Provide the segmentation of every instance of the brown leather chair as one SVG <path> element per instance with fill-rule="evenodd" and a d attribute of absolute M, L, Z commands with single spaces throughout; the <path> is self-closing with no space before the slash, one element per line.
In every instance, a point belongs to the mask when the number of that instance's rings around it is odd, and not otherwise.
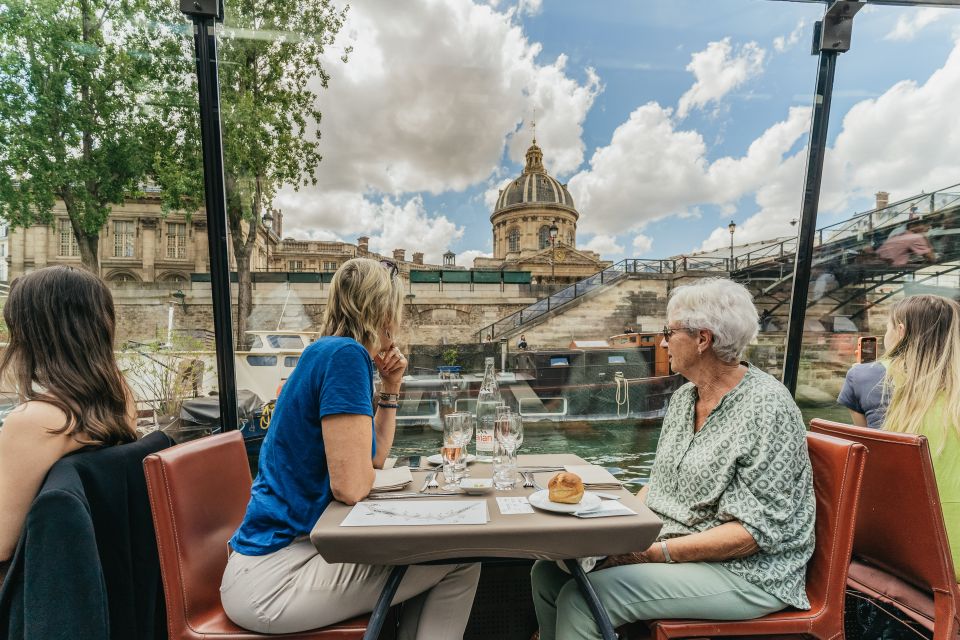
<path fill-rule="evenodd" d="M 259 634 L 238 627 L 229 620 L 222 607 L 219 590 L 228 555 L 227 542 L 242 520 L 249 500 L 252 483 L 242 436 L 235 431 L 188 442 L 149 456 L 143 461 L 157 538 L 166 603 L 170 640 L 198 640 L 202 639 L 245 640 L 272 638 L 307 640 L 342 640 L 362 638 L 367 626 L 367 617 L 356 618 L 327 628 L 294 634 Z"/>
<path fill-rule="evenodd" d="M 821 420 L 812 420 L 812 431 L 841 437 L 864 444 L 871 451 L 864 475 L 861 506 L 857 519 L 848 586 L 894 607 L 932 632 L 936 640 L 955 639 L 960 631 L 960 594 L 943 518 L 937 486 L 927 441 L 923 436 L 882 431 Z"/>
<path fill-rule="evenodd" d="M 816 499 L 816 547 L 807 568 L 806 592 L 812 608 L 804 611 L 791 608 L 756 619 L 743 621 L 662 620 L 651 623 L 656 639 L 740 636 L 815 637 L 823 640 L 843 638 L 845 586 L 860 492 L 860 487 L 867 450 L 863 445 L 824 435 L 809 433 L 806 438 L 812 464 Z"/>

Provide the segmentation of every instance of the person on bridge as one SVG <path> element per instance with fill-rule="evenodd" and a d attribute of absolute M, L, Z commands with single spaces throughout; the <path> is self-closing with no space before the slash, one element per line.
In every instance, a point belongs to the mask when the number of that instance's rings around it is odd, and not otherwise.
<path fill-rule="evenodd" d="M 921 220 L 912 220 L 907 223 L 907 231 L 888 237 L 885 243 L 877 250 L 877 254 L 892 266 L 901 267 L 919 259 L 933 264 L 937 258 L 925 235 L 929 229 L 927 224 Z"/>
<path fill-rule="evenodd" d="M 740 357 L 758 332 L 758 314 L 746 287 L 726 279 L 710 279 L 678 287 L 671 293 L 661 345 L 667 348 L 673 369 L 690 381 L 672 395 L 663 424 L 649 483 L 637 494 L 664 522 L 658 541 L 642 552 L 607 558 L 589 577 L 615 627 L 638 620 L 685 618 L 729 620 L 755 618 L 789 607 L 810 608 L 805 589 L 806 565 L 814 550 L 815 504 L 812 469 L 806 446 L 806 429 L 800 410 L 783 384 Z M 554 562 L 538 561 L 532 569 L 532 592 L 542 640 L 600 639 L 600 632 L 575 581 Z"/>

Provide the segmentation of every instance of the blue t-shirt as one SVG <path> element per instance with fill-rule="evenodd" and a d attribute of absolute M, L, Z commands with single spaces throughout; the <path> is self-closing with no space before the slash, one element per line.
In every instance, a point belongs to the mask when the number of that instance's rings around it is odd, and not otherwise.
<path fill-rule="evenodd" d="M 296 538 L 308 534 L 332 498 L 323 435 L 322 419 L 327 415 L 350 414 L 370 416 L 374 456 L 376 444 L 373 429 L 373 364 L 368 352 L 361 344 L 350 338 L 327 336 L 307 346 L 280 394 L 260 453 L 259 470 L 243 522 L 229 542 L 236 552 L 251 556 L 266 555 L 287 546 Z"/>
<path fill-rule="evenodd" d="M 844 384 L 838 397 L 838 403 L 854 411 L 865 415 L 869 428 L 882 428 L 889 398 L 883 398 L 884 382 L 886 370 L 884 365 L 880 360 L 869 363 L 854 364 L 847 372 Z"/>

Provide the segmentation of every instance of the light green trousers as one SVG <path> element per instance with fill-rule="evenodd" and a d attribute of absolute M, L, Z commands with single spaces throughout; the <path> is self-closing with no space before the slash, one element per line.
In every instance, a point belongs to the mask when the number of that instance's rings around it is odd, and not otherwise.
<path fill-rule="evenodd" d="M 587 574 L 615 627 L 639 620 L 678 618 L 729 620 L 752 619 L 783 609 L 785 604 L 737 575 L 713 563 L 651 563 L 616 567 Z M 542 640 L 602 639 L 598 627 L 574 579 L 551 561 L 537 561 L 531 572 L 533 597 Z"/>

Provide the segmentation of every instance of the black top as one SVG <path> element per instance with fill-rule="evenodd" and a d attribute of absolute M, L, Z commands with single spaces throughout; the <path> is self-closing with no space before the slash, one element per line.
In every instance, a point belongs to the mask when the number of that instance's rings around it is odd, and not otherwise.
<path fill-rule="evenodd" d="M 158 640 L 166 637 L 164 602 L 153 524 L 142 464 L 144 457 L 173 444 L 167 436 L 157 431 L 136 442 L 79 453 L 62 458 L 52 467 L 31 507 L 0 595 L 0 636 L 20 640 L 91 640 L 116 639 Z"/>

